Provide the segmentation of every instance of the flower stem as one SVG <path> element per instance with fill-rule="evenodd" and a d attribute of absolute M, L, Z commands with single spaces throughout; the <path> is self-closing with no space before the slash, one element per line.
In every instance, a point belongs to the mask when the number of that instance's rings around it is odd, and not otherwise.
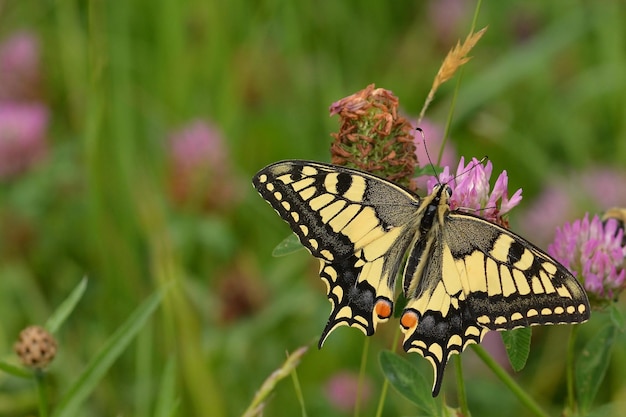
<path fill-rule="evenodd" d="M 530 397 L 500 365 L 486 352 L 482 346 L 478 345 L 472 345 L 474 351 L 479 357 L 509 389 L 535 416 L 540 417 L 549 417 L 549 416 L 532 397 Z"/>
<path fill-rule="evenodd" d="M 437 165 L 440 165 L 443 156 L 443 152 L 449 136 L 449 133 L 459 91 L 463 76 L 463 72 L 464 67 L 460 67 L 459 74 L 452 98 L 452 101 L 445 124 L 443 137 L 437 158 Z M 476 6 L 469 33 L 471 34 L 475 29 L 478 18 L 479 13 L 481 6 L 482 0 L 477 0 Z"/>
<path fill-rule="evenodd" d="M 566 371 L 567 393 L 567 401 L 568 407 L 571 413 L 575 413 L 577 406 L 576 399 L 574 391 L 574 369 L 575 347 L 575 342 L 578 331 L 578 326 L 570 326 L 570 332 L 568 344 L 566 363 Z"/>
<path fill-rule="evenodd" d="M 294 368 L 291 373 L 293 383 L 296 394 L 296 396 L 301 408 L 301 413 L 302 417 L 307 417 L 306 407 L 305 405 L 304 398 L 299 380 L 296 368 Z"/>
<path fill-rule="evenodd" d="M 48 417 L 48 402 L 46 389 L 45 376 L 44 372 L 37 368 L 34 372 L 34 378 L 36 386 L 38 397 L 39 417 Z"/>
<path fill-rule="evenodd" d="M 365 375 L 365 372 L 368 354 L 370 342 L 370 338 L 366 338 L 365 342 L 364 342 L 361 360 L 359 376 L 358 381 L 357 394 L 356 401 L 354 407 L 354 417 L 358 417 L 360 410 L 361 397 Z"/>
<path fill-rule="evenodd" d="M 462 362 L 459 354 L 453 356 L 454 359 L 456 379 L 458 392 L 458 400 L 462 415 L 466 417 L 469 417 L 470 415 L 467 399 L 466 392 L 463 375 Z"/>
<path fill-rule="evenodd" d="M 389 385 L 389 381 L 385 378 L 383 384 L 376 413 L 375 417 L 381 417 L 385 400 Z M 400 334 L 400 327 L 397 325 L 392 344 L 390 351 L 395 352 L 398 342 Z"/>

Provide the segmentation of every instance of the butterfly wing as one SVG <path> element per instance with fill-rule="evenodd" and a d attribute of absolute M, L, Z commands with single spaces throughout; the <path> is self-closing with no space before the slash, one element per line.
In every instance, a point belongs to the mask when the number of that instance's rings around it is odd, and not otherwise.
<path fill-rule="evenodd" d="M 377 323 L 385 321 L 391 316 L 393 308 L 393 292 L 396 275 L 405 253 L 415 232 L 410 223 L 419 207 L 419 199 L 408 191 L 390 182 L 366 173 L 342 167 L 307 161 L 290 160 L 276 163 L 261 170 L 253 179 L 254 186 L 261 195 L 289 225 L 300 241 L 320 262 L 320 276 L 327 285 L 327 295 L 332 305 L 330 317 L 320 339 L 320 346 L 335 328 L 344 325 L 358 328 L 367 335 L 372 335 L 375 331 Z"/>
<path fill-rule="evenodd" d="M 432 229 L 432 245 L 423 245 L 428 254 L 419 254 L 424 263 L 419 276 L 404 278 L 416 281 L 401 320 L 405 334 L 404 347 L 406 351 L 416 351 L 432 363 L 435 373 L 433 395 L 438 395 L 446 363 L 451 354 L 463 351 L 468 344 L 480 342 L 488 330 L 504 330 L 540 324 L 578 323 L 588 320 L 590 312 L 587 296 L 576 278 L 560 263 L 529 242 L 506 229 L 478 217 L 458 212 L 448 213 L 442 224 Z"/>

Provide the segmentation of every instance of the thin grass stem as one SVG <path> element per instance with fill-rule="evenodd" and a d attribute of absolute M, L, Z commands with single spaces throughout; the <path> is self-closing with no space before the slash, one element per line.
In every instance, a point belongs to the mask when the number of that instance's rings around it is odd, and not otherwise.
<path fill-rule="evenodd" d="M 355 399 L 354 414 L 353 412 L 354 417 L 358 417 L 360 412 L 361 396 L 364 384 L 365 373 L 370 343 L 371 338 L 367 338 L 364 343 L 362 352 L 360 368 L 358 380 L 356 401 Z"/>
<path fill-rule="evenodd" d="M 457 354 L 453 356 L 454 359 L 456 379 L 458 394 L 459 407 L 463 416 L 470 416 L 469 409 L 464 381 L 461 356 Z"/>
<path fill-rule="evenodd" d="M 37 369 L 34 373 L 34 378 L 36 385 L 38 400 L 39 417 L 48 417 L 48 405 L 47 390 L 45 378 L 45 373 L 41 370 Z"/>
<path fill-rule="evenodd" d="M 527 408 L 530 411 L 537 417 L 550 417 L 531 396 L 529 396 L 517 383 L 486 351 L 481 345 L 472 345 L 474 351 L 479 357 L 509 389 Z"/>
<path fill-rule="evenodd" d="M 381 417 L 389 385 L 389 382 L 385 377 L 381 391 L 381 395 L 380 395 L 376 413 L 376 417 Z M 395 353 L 398 342 L 400 334 L 400 327 L 398 326 L 394 334 L 392 345 L 390 350 Z"/>
<path fill-rule="evenodd" d="M 567 404 L 571 413 L 576 413 L 577 405 L 574 387 L 574 373 L 575 351 L 575 347 L 578 330 L 578 326 L 570 326 L 570 333 L 568 343 L 566 363 L 566 373 L 567 395 Z"/>

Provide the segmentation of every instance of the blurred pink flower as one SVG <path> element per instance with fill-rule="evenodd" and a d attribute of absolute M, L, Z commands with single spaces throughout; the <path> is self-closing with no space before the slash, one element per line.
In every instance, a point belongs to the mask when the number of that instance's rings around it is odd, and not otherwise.
<path fill-rule="evenodd" d="M 485 350 L 487 350 L 492 357 L 494 359 L 504 368 L 511 373 L 512 368 L 509 360 L 505 345 L 499 332 L 495 331 L 490 331 L 485 334 L 481 344 Z"/>
<path fill-rule="evenodd" d="M 437 159 L 443 139 L 443 127 L 424 118 L 418 127 L 422 129 L 424 134 L 425 144 L 420 132 L 416 130 L 412 131 L 415 141 L 416 153 L 418 160 L 419 167 L 426 167 L 429 163 L 428 156 L 429 154 L 433 164 L 437 165 Z M 444 148 L 441 160 L 439 166 L 450 166 L 456 163 L 458 159 L 454 145 L 448 140 Z M 428 148 L 428 155 L 425 153 Z"/>
<path fill-rule="evenodd" d="M 39 83 L 40 79 L 39 60 L 40 60 L 39 43 L 35 35 L 29 32 L 23 31 L 14 34 L 0 45 L 0 100 L 20 101 L 31 100 L 38 97 L 40 87 Z"/>
<path fill-rule="evenodd" d="M 443 128 L 439 125 L 432 122 L 427 119 L 423 119 L 419 126 L 417 126 L 415 120 L 411 120 L 411 124 L 422 129 L 424 136 L 417 130 L 411 131 L 414 138 L 415 146 L 415 150 L 419 168 L 428 168 L 429 163 L 428 155 L 432 159 L 432 163 L 436 166 L 451 166 L 457 163 L 458 159 L 454 145 L 448 140 L 444 148 L 441 160 L 439 164 L 437 160 L 443 139 Z M 425 190 L 427 186 L 427 176 L 420 176 L 413 179 L 413 182 L 417 185 L 417 189 Z"/>
<path fill-rule="evenodd" d="M 360 394 L 359 391 L 358 374 L 345 371 L 335 373 L 326 384 L 325 391 L 330 403 L 337 409 L 346 413 L 350 412 L 354 409 L 357 399 L 360 399 L 362 406 L 368 401 L 372 394 L 372 382 L 368 379 L 364 379 Z"/>
<path fill-rule="evenodd" d="M 48 124 L 48 111 L 46 107 L 40 104 L 30 104 L 0 103 L 0 179 L 7 179 L 26 170 L 44 156 L 47 150 L 46 135 Z"/>
<path fill-rule="evenodd" d="M 179 203 L 195 202 L 206 208 L 223 207 L 231 203 L 236 199 L 238 190 L 234 183 L 229 162 L 229 156 L 224 144 L 222 136 L 217 128 L 202 120 L 196 120 L 173 132 L 170 136 L 169 142 L 172 192 L 175 200 Z"/>
<path fill-rule="evenodd" d="M 429 0 L 427 11 L 429 18 L 426 20 L 430 22 L 437 37 L 437 42 L 441 45 L 445 45 L 449 48 L 462 34 L 461 30 L 464 26 L 466 22 L 462 21 L 469 15 L 469 2 L 462 0 Z"/>
<path fill-rule="evenodd" d="M 173 158 L 177 168 L 183 171 L 200 169 L 204 166 L 211 165 L 213 169 L 220 169 L 220 164 L 225 162 L 226 152 L 223 145 L 222 135 L 216 128 L 201 120 L 197 120 L 188 124 L 171 134 L 170 144 Z"/>
<path fill-rule="evenodd" d="M 585 171 L 554 179 L 546 185 L 543 191 L 528 205 L 518 218 L 520 227 L 524 235 L 530 237 L 532 241 L 540 246 L 544 246 L 552 240 L 555 234 L 556 227 L 561 225 L 566 221 L 570 221 L 582 216 L 586 211 L 593 212 L 603 212 L 611 207 L 626 207 L 626 172 L 614 169 L 602 167 L 592 167 Z"/>

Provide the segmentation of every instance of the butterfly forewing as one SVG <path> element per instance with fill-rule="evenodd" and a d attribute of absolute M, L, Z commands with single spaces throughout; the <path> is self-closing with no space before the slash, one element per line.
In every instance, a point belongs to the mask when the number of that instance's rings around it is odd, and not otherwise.
<path fill-rule="evenodd" d="M 405 335 L 404 350 L 419 353 L 431 362 L 435 373 L 433 395 L 438 395 L 446 364 L 451 354 L 462 352 L 470 343 L 479 343 L 488 330 L 505 330 L 529 325 L 583 322 L 589 318 L 589 303 L 581 285 L 568 270 L 540 249 L 512 232 L 476 216 L 449 210 L 450 188 L 441 185 L 423 199 L 384 179 L 354 169 L 313 162 L 292 160 L 275 163 L 261 170 L 253 179 L 254 186 L 288 224 L 303 244 L 320 262 L 320 277 L 327 283 L 327 294 L 333 308 L 320 340 L 320 346 L 331 331 L 342 325 L 356 327 L 368 335 L 374 334 L 377 323 L 385 321 L 392 315 L 395 277 L 405 257 L 403 288 L 408 301 L 400 322 Z"/>
<path fill-rule="evenodd" d="M 284 161 L 270 165 L 259 172 L 253 179 L 254 186 L 288 224 L 304 246 L 320 261 L 320 275 L 327 285 L 327 294 L 332 306 L 331 314 L 320 340 L 320 346 L 331 331 L 342 325 L 357 327 L 368 335 L 373 334 L 378 322 L 387 320 L 392 314 L 395 277 L 411 239 L 410 223 L 419 207 L 419 199 L 402 188 L 368 174 L 341 167 L 305 161 Z"/>

